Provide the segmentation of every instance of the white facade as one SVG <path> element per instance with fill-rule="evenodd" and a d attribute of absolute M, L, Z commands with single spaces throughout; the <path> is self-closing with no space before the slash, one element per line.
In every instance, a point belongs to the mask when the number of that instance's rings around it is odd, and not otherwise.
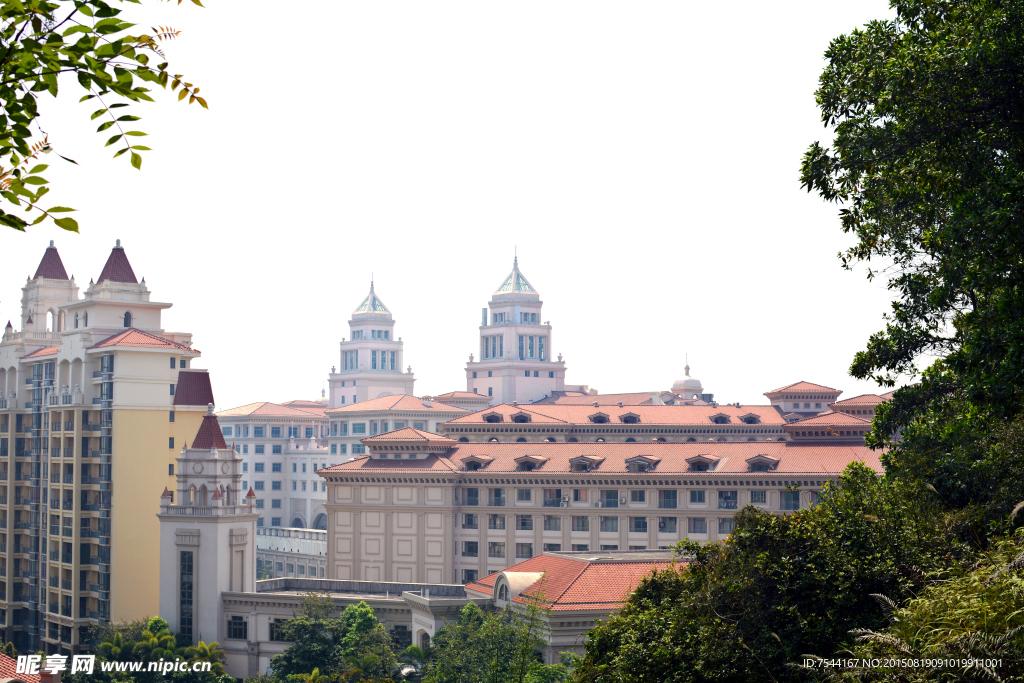
<path fill-rule="evenodd" d="M 477 361 L 472 353 L 466 367 L 467 390 L 490 397 L 492 404 L 507 403 L 515 401 L 522 403 L 537 401 L 565 389 L 565 365 L 560 356 L 553 361 L 552 326 L 543 320 L 541 300 L 538 293 L 520 272 L 515 258 L 512 271 L 493 294 L 487 308 L 483 310 Z"/>
<path fill-rule="evenodd" d="M 242 458 L 243 488 L 252 487 L 257 495 L 255 506 L 260 516 L 258 526 L 326 529 L 326 494 L 316 471 L 333 463 L 328 457 L 327 439 L 327 419 L 320 408 L 294 408 L 288 405 L 262 402 L 222 411 L 217 414 L 222 434 L 226 442 Z"/>
<path fill-rule="evenodd" d="M 330 408 L 335 408 L 389 395 L 413 393 L 414 376 L 410 367 L 403 373 L 404 354 L 402 340 L 396 337 L 391 313 L 377 295 L 372 282 L 370 292 L 353 313 L 349 322 L 350 340 L 340 342 L 340 355 L 339 364 L 329 375 Z"/>
<path fill-rule="evenodd" d="M 331 465 L 346 461 L 367 451 L 360 439 L 408 427 L 424 431 L 440 432 L 442 423 L 469 414 L 468 410 L 444 404 L 427 397 L 420 398 L 402 395 L 384 397 L 328 411 L 327 415 L 330 421 L 328 441 L 330 453 L 328 457 Z"/>

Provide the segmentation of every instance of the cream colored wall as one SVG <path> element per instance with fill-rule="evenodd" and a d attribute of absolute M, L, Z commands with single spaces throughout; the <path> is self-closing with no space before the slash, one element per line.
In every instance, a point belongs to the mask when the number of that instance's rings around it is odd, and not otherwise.
<path fill-rule="evenodd" d="M 161 492 L 167 484 L 173 489 L 174 478 L 168 476 L 168 464 L 173 463 L 183 439 L 192 440 L 198 431 L 205 409 L 175 410 L 175 423 L 169 422 L 169 408 L 162 410 L 114 410 L 112 428 L 113 453 L 111 458 L 112 472 L 111 619 L 114 623 L 154 616 L 159 612 L 160 530 L 158 519 Z M 175 449 L 168 448 L 168 438 L 175 436 Z"/>

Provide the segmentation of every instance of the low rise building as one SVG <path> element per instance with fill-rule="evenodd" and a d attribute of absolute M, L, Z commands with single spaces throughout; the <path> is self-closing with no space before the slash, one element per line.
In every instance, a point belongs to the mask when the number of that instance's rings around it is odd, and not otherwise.
<path fill-rule="evenodd" d="M 256 527 L 256 551 L 257 575 L 266 578 L 294 577 L 302 579 L 309 578 L 326 578 L 326 570 L 327 532 L 319 529 Z"/>
<path fill-rule="evenodd" d="M 343 462 L 366 452 L 362 439 L 371 436 L 409 427 L 423 431 L 439 431 L 443 423 L 467 414 L 466 409 L 439 402 L 427 397 L 419 398 L 407 395 L 392 395 L 369 400 L 356 404 L 328 410 L 329 432 L 328 440 L 331 464 Z"/>

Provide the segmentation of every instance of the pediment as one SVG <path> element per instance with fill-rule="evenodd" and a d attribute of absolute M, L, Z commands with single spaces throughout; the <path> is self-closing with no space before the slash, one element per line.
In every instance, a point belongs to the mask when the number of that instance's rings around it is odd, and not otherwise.
<path fill-rule="evenodd" d="M 761 420 L 759 415 L 752 413 L 747 413 L 743 415 L 740 415 L 738 419 L 745 424 L 760 424 Z"/>
<path fill-rule="evenodd" d="M 641 422 L 640 416 L 638 414 L 631 412 L 619 415 L 620 422 L 630 424 L 637 424 Z"/>
<path fill-rule="evenodd" d="M 609 414 L 602 412 L 598 412 L 588 416 L 588 420 L 592 423 L 605 424 L 609 422 Z"/>
<path fill-rule="evenodd" d="M 482 417 L 482 421 L 489 423 L 500 423 L 504 421 L 504 416 L 497 412 L 492 411 L 484 414 Z"/>
<path fill-rule="evenodd" d="M 585 465 L 588 470 L 597 469 L 606 458 L 594 455 L 581 455 L 569 459 L 570 469 L 574 469 L 576 466 Z"/>
<path fill-rule="evenodd" d="M 517 465 L 517 469 L 536 469 L 541 467 L 544 463 L 548 461 L 548 458 L 537 455 L 526 455 L 515 458 L 514 461 Z"/>
<path fill-rule="evenodd" d="M 702 455 L 691 456 L 685 460 L 689 466 L 690 471 L 709 471 L 714 469 L 715 465 L 719 462 L 719 458 L 709 455 L 700 454 Z"/>
<path fill-rule="evenodd" d="M 731 424 L 731 419 L 729 415 L 720 412 L 710 416 L 709 418 L 712 423 L 717 424 Z"/>
<path fill-rule="evenodd" d="M 528 423 L 532 421 L 532 416 L 528 413 L 521 411 L 513 414 L 510 417 L 511 422 L 518 423 Z"/>

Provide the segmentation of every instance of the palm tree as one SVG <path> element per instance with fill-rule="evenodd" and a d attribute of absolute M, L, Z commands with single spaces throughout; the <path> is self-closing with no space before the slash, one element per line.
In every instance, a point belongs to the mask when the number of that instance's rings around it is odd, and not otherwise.
<path fill-rule="evenodd" d="M 201 640 L 197 645 L 186 648 L 185 655 L 189 662 L 211 662 L 211 673 L 219 676 L 224 674 L 223 663 L 225 660 L 225 652 L 215 640 L 207 644 Z"/>
<path fill-rule="evenodd" d="M 139 640 L 135 644 L 132 651 L 136 658 L 145 661 L 155 661 L 162 658 L 170 660 L 178 656 L 175 636 L 165 628 L 155 633 L 148 630 L 143 631 Z"/>
<path fill-rule="evenodd" d="M 310 674 L 294 674 L 288 678 L 294 679 L 303 683 L 331 683 L 334 677 L 326 674 L 320 674 L 319 668 L 315 668 Z"/>
<path fill-rule="evenodd" d="M 98 655 L 106 661 L 127 661 L 132 655 L 133 648 L 131 644 L 124 644 L 121 633 L 115 633 L 113 638 L 100 644 L 97 650 Z"/>

